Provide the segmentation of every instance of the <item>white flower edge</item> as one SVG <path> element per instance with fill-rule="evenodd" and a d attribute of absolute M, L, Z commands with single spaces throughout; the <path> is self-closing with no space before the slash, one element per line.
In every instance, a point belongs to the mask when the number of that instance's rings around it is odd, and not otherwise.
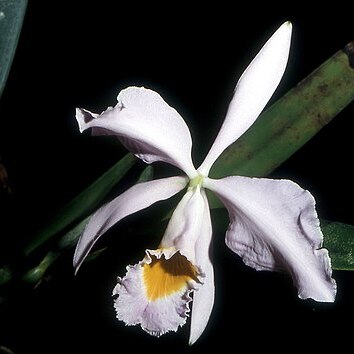
<path fill-rule="evenodd" d="M 311 298 L 320 302 L 333 302 L 336 294 L 336 284 L 332 276 L 331 265 L 327 250 L 322 247 L 323 237 L 315 208 L 315 201 L 312 195 L 292 181 L 234 176 L 218 180 L 206 179 L 204 184 L 218 196 L 228 210 L 230 218 L 230 223 L 226 236 L 226 245 L 240 256 L 247 265 L 258 270 L 286 271 L 292 276 L 294 284 L 298 289 L 298 294 L 301 299 Z"/>
<path fill-rule="evenodd" d="M 196 174 L 191 158 L 192 139 L 188 127 L 183 119 L 174 108 L 170 107 L 157 92 L 143 87 L 137 87 L 131 86 L 121 91 L 117 98 L 118 102 L 115 107 L 108 107 L 105 111 L 100 114 L 96 114 L 84 109 L 77 108 L 76 113 L 76 118 L 81 132 L 89 128 L 93 128 L 92 131 L 94 135 L 116 135 L 123 145 L 138 157 L 148 164 L 157 161 L 161 161 L 169 163 L 182 169 L 189 177 L 193 178 Z"/>
<path fill-rule="evenodd" d="M 292 26 L 290 22 L 285 22 L 269 39 L 243 73 L 236 85 L 234 95 L 229 105 L 228 111 L 222 126 L 210 150 L 201 166 L 197 170 L 202 174 L 207 176 L 212 165 L 224 150 L 241 136 L 255 121 L 266 105 L 276 89 L 285 71 L 287 65 L 291 42 Z"/>
<path fill-rule="evenodd" d="M 116 313 L 118 319 L 124 321 L 126 325 L 130 326 L 139 324 L 143 330 L 152 335 L 158 337 L 170 331 L 176 331 L 185 324 L 190 312 L 191 292 L 201 285 L 192 280 L 179 290 L 167 296 L 152 301 L 148 299 L 144 283 L 143 269 L 144 265 L 152 263 L 152 257 L 169 259 L 180 250 L 169 248 L 169 249 L 147 250 L 145 258 L 137 264 L 133 266 L 128 266 L 126 275 L 122 278 L 118 277 L 118 282 L 113 291 L 113 296 L 117 296 L 114 302 Z M 197 274 L 200 280 L 203 276 L 202 272 L 198 269 Z"/>
<path fill-rule="evenodd" d="M 93 214 L 85 228 L 77 244 L 74 256 L 73 263 L 76 273 L 94 245 L 105 232 L 115 224 L 127 216 L 146 208 L 155 203 L 169 198 L 185 188 L 188 180 L 184 177 L 169 177 L 137 184 L 132 187 L 117 197 L 100 208 Z"/>

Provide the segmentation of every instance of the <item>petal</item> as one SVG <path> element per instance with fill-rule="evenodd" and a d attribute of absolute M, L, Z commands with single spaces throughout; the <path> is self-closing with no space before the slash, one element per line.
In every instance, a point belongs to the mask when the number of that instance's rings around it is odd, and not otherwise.
<path fill-rule="evenodd" d="M 76 116 L 81 132 L 88 128 L 94 128 L 93 133 L 101 135 L 106 134 L 117 135 L 120 141 L 133 153 L 147 163 L 151 163 L 155 161 L 164 161 L 180 168 L 191 178 L 196 177 L 196 172 L 191 159 L 191 152 L 192 142 L 190 132 L 186 124 L 178 112 L 167 104 L 158 93 L 148 89 L 135 87 L 128 87 L 120 92 L 117 98 L 118 103 L 114 108 L 110 107 L 100 115 L 94 114 L 86 110 L 77 109 Z"/>
<path fill-rule="evenodd" d="M 230 103 L 228 111 L 223 124 L 215 141 L 203 163 L 198 170 L 202 175 L 208 175 L 210 168 L 223 151 L 231 144 L 235 141 L 253 124 L 273 94 L 278 85 L 285 70 L 287 63 L 290 46 L 292 27 L 290 22 L 286 22 L 279 28 L 267 42 L 243 73 L 236 86 L 233 98 Z"/>
<path fill-rule="evenodd" d="M 195 188 L 189 188 L 175 209 L 169 222 L 164 235 L 160 243 L 160 248 L 167 248 L 172 247 L 180 250 L 181 253 L 194 263 L 196 260 L 196 243 L 201 234 L 200 231 L 203 227 L 205 203 L 200 190 L 200 185 Z"/>
<path fill-rule="evenodd" d="M 336 283 L 331 277 L 331 265 L 327 250 L 322 247 L 323 236 L 319 226 L 319 222 L 315 208 L 315 201 L 311 194 L 293 182 L 286 180 L 275 180 L 258 178 L 236 177 L 230 177 L 219 180 L 205 179 L 204 186 L 215 192 L 220 198 L 228 210 L 230 218 L 230 224 L 226 236 L 226 242 L 230 249 L 242 257 L 243 261 L 248 265 L 258 270 L 269 270 L 286 271 L 290 273 L 297 288 L 299 297 L 304 299 L 311 298 L 317 301 L 334 302 L 336 291 Z"/>
<path fill-rule="evenodd" d="M 165 248 L 171 247 L 181 250 L 179 251 L 200 268 L 204 276 L 202 280 L 203 285 L 193 293 L 193 304 L 191 321 L 190 346 L 201 336 L 208 322 L 214 302 L 214 279 L 213 266 L 210 259 L 210 246 L 212 231 L 208 201 L 204 191 L 197 185 L 194 189 L 190 187 L 176 208 L 172 216 L 160 245 Z"/>
<path fill-rule="evenodd" d="M 203 285 L 196 290 L 193 295 L 191 322 L 191 328 L 189 342 L 190 345 L 194 344 L 202 334 L 207 324 L 213 307 L 215 290 L 213 265 L 210 256 L 210 246 L 212 234 L 212 228 L 208 201 L 205 193 L 203 189 L 202 194 L 204 202 L 204 210 L 202 226 L 199 237 L 196 243 L 196 264 L 202 269 L 205 276 L 202 281 Z"/>
<path fill-rule="evenodd" d="M 177 329 L 185 324 L 189 311 L 189 304 L 191 300 L 190 292 L 198 286 L 200 274 L 198 269 L 195 267 L 183 256 L 175 249 L 171 249 L 147 250 L 144 260 L 140 262 L 136 265 L 127 267 L 127 275 L 123 278 L 118 278 L 118 283 L 113 291 L 113 295 L 118 296 L 115 300 L 115 307 L 118 319 L 123 321 L 128 325 L 135 325 L 140 324 L 143 330 L 154 336 L 160 336 L 169 331 L 177 331 Z"/>
<path fill-rule="evenodd" d="M 77 244 L 73 262 L 76 273 L 89 252 L 100 236 L 116 223 L 125 217 L 138 211 L 148 207 L 158 201 L 167 199 L 179 192 L 186 186 L 187 182 L 186 178 L 182 177 L 170 177 L 137 184 L 132 187 L 119 196 L 96 211 L 91 218 Z"/>

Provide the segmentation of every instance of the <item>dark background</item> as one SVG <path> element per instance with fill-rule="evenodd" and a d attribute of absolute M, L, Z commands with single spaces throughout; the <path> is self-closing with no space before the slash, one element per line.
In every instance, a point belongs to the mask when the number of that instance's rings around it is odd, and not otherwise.
<path fill-rule="evenodd" d="M 307 8 L 296 7 L 296 11 L 284 9 L 281 14 L 271 8 L 260 9 L 257 4 L 241 9 L 219 3 L 195 5 L 181 3 L 160 5 L 102 1 L 95 3 L 30 1 L 17 51 L 7 85 L 0 102 L 0 154 L 7 169 L 13 195 L 2 202 L 1 263 L 15 260 L 21 247 L 50 216 L 124 155 L 125 151 L 114 139 L 79 134 L 73 111 L 78 106 L 98 112 L 115 103 L 118 92 L 129 85 L 143 85 L 159 92 L 185 119 L 191 130 L 195 144 L 193 155 L 197 165 L 207 151 L 220 125 L 237 79 L 264 42 L 283 21 L 292 20 L 294 27 L 293 40 L 288 69 L 272 101 L 278 98 L 343 46 L 354 39 L 353 23 L 348 12 L 338 3 L 330 14 L 323 14 L 323 7 L 311 15 Z M 354 315 L 354 273 L 334 271 L 338 286 L 338 297 L 333 305 L 299 300 L 289 278 L 283 275 L 254 271 L 246 267 L 224 244 L 222 231 L 216 230 L 214 237 L 214 250 L 216 281 L 216 301 L 210 321 L 204 334 L 193 347 L 188 347 L 188 324 L 176 334 L 168 334 L 159 339 L 152 338 L 137 327 L 126 327 L 116 320 L 110 295 L 117 275 L 124 275 L 126 265 L 142 258 L 144 248 L 155 247 L 161 235 L 134 238 L 129 232 L 130 225 L 146 224 L 155 217 L 154 211 L 148 211 L 122 222 L 102 239 L 99 246 L 109 246 L 106 255 L 87 265 L 74 278 L 71 266 L 72 250 L 63 256 L 52 269 L 46 280 L 34 289 L 20 286 L 11 289 L 11 299 L 0 305 L 0 345 L 10 347 L 15 353 L 92 352 L 102 353 L 135 352 L 196 352 L 216 348 L 230 348 L 230 352 L 248 350 L 303 349 L 310 347 L 321 349 L 332 343 L 339 349 L 352 341 L 349 321 Z M 316 198 L 319 214 L 322 218 L 354 224 L 352 202 L 354 195 L 352 163 L 353 103 L 275 172 L 272 176 L 292 179 L 311 191 Z M 138 163 L 136 174 L 143 169 L 143 163 Z M 157 174 L 166 168 L 157 164 Z"/>

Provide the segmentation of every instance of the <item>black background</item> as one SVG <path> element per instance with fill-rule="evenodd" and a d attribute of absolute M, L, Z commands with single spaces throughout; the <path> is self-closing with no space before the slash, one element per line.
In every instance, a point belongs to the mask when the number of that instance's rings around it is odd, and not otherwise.
<path fill-rule="evenodd" d="M 126 151 L 113 139 L 79 134 L 73 111 L 78 106 L 98 112 L 115 103 L 116 96 L 121 89 L 130 85 L 145 86 L 156 90 L 184 117 L 192 132 L 194 161 L 198 164 L 206 153 L 220 125 L 237 78 L 265 41 L 284 20 L 292 20 L 294 27 L 293 40 L 288 69 L 272 101 L 278 98 L 343 46 L 354 39 L 353 23 L 348 12 L 338 3 L 335 11 L 325 14 L 320 6 L 314 14 L 304 7 L 297 6 L 296 11 L 262 8 L 252 3 L 249 8 L 219 3 L 193 5 L 180 3 L 160 5 L 118 2 L 61 2 L 30 1 L 17 51 L 7 85 L 0 102 L 0 153 L 8 171 L 13 195 L 2 210 L 1 255 L 5 262 L 14 261 L 18 250 L 49 217 L 121 157 Z M 124 352 L 128 347 L 130 352 L 201 352 L 207 349 L 230 348 L 230 352 L 249 350 L 304 349 L 310 346 L 318 350 L 333 342 L 338 350 L 351 342 L 350 321 L 354 314 L 354 275 L 349 272 L 333 272 L 338 284 L 338 295 L 335 304 L 322 304 L 299 300 L 289 278 L 283 275 L 254 271 L 248 268 L 224 245 L 222 232 L 216 230 L 214 237 L 214 252 L 216 279 L 216 297 L 214 309 L 205 333 L 193 347 L 188 347 L 188 324 L 176 334 L 168 334 L 159 339 L 152 338 L 137 327 L 126 327 L 116 320 L 110 295 L 117 275 L 124 275 L 125 264 L 134 263 L 143 256 L 143 249 L 155 247 L 161 235 L 135 238 L 129 232 L 129 225 L 147 223 L 156 216 L 151 210 L 129 218 L 102 238 L 101 246 L 109 246 L 106 255 L 87 265 L 74 278 L 71 266 L 72 250 L 53 267 L 50 276 L 34 290 L 21 286 L 11 290 L 11 300 L 1 305 L 0 345 L 8 346 L 16 353 L 90 352 L 107 353 Z M 272 176 L 293 179 L 316 196 L 319 215 L 323 218 L 353 224 L 352 202 L 354 194 L 352 165 L 353 103 L 275 172 Z M 157 174 L 166 168 L 157 164 Z M 139 162 L 136 173 L 142 170 L 143 164 Z"/>

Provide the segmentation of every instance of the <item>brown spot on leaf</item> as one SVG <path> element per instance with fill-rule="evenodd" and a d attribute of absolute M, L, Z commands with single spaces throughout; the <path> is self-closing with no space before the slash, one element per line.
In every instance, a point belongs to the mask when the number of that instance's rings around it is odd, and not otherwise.
<path fill-rule="evenodd" d="M 328 94 L 328 84 L 324 83 L 320 85 L 319 84 L 318 89 L 322 96 L 327 96 Z"/>
<path fill-rule="evenodd" d="M 348 56 L 349 64 L 352 69 L 354 69 L 354 41 L 352 41 L 345 46 L 343 50 L 346 55 Z"/>

